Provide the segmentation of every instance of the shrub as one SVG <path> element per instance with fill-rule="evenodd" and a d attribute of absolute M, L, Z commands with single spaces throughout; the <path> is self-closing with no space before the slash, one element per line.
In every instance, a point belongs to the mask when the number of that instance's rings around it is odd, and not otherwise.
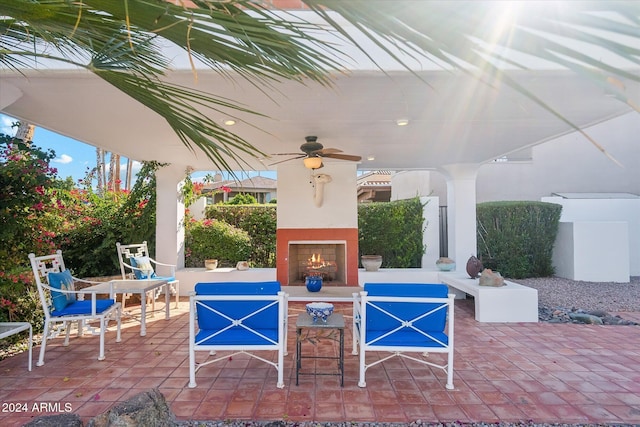
<path fill-rule="evenodd" d="M 222 221 L 206 219 L 201 221 L 190 221 L 186 227 L 185 244 L 186 249 L 185 260 L 186 267 L 203 267 L 205 259 L 218 259 L 218 266 L 234 266 L 239 261 L 250 259 L 251 249 L 251 241 L 249 235 L 244 231 Z"/>
<path fill-rule="evenodd" d="M 206 213 L 207 218 L 223 221 L 247 232 L 251 240 L 251 254 L 249 258 L 251 260 L 254 267 L 271 268 L 275 267 L 276 236 L 277 220 L 276 205 L 252 205 L 232 206 L 216 204 L 208 207 Z"/>
<path fill-rule="evenodd" d="M 382 255 L 384 268 L 421 268 L 421 260 L 425 250 L 423 242 L 423 235 L 425 228 L 423 224 L 423 205 L 418 198 L 406 200 L 361 204 L 358 208 L 359 251 L 361 255 Z"/>
<path fill-rule="evenodd" d="M 239 193 L 233 197 L 227 202 L 224 204 L 231 205 L 244 205 L 257 204 L 257 201 L 255 197 L 249 194 L 241 193 Z"/>
<path fill-rule="evenodd" d="M 490 202 L 478 204 L 477 209 L 478 257 L 482 260 L 484 267 L 499 271 L 503 276 L 515 279 L 531 277 L 543 277 L 553 275 L 554 271 L 552 264 L 552 253 L 558 229 L 562 206 L 557 204 L 541 202 L 519 201 L 508 201 L 506 202 Z"/>

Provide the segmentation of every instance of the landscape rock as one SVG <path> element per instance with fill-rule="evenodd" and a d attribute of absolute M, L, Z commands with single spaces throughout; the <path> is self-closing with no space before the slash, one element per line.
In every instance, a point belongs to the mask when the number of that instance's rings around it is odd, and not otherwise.
<path fill-rule="evenodd" d="M 174 415 L 171 411 L 164 397 L 156 388 L 136 395 L 124 402 L 118 403 L 106 412 L 91 419 L 86 427 L 135 427 L 140 426 L 171 427 L 178 426 Z"/>
<path fill-rule="evenodd" d="M 52 415 L 40 416 L 34 419 L 28 423 L 23 425 L 23 427 L 58 427 L 62 426 L 69 427 L 83 427 L 82 419 L 76 414 L 66 413 Z"/>
<path fill-rule="evenodd" d="M 494 272 L 490 269 L 484 269 L 481 274 L 479 281 L 479 285 L 482 286 L 500 287 L 505 285 L 503 277 L 498 272 Z"/>

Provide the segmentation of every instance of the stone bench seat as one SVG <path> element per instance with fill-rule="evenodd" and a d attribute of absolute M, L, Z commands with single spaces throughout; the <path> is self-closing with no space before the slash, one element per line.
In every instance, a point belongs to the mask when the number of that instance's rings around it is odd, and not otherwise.
<path fill-rule="evenodd" d="M 439 276 L 440 281 L 449 286 L 451 292 L 456 295 L 456 299 L 465 298 L 467 294 L 472 295 L 475 301 L 475 319 L 480 322 L 538 322 L 538 293 L 536 289 L 521 285 L 517 283 L 505 280 L 505 286 L 500 287 L 480 286 L 479 279 L 471 279 L 466 273 L 454 272 L 441 272 Z"/>

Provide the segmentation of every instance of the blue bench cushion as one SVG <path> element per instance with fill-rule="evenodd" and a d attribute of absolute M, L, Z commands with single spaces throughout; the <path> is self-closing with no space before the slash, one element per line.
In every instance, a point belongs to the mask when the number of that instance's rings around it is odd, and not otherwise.
<path fill-rule="evenodd" d="M 61 310 L 55 310 L 50 314 L 54 316 L 77 315 L 87 315 L 92 313 L 91 300 L 85 300 L 83 301 L 76 301 L 71 303 L 67 305 Z M 101 313 L 111 307 L 115 302 L 113 299 L 101 299 L 96 301 L 96 313 Z"/>
<path fill-rule="evenodd" d="M 221 301 L 197 301 L 196 310 L 200 332 L 197 337 L 202 338 L 201 334 L 210 331 L 219 330 L 227 327 L 233 322 L 229 319 L 242 320 L 243 324 L 254 330 L 272 330 L 269 334 L 263 332 L 266 336 L 277 337 L 278 326 L 278 305 L 271 301 Z M 281 290 L 279 281 L 271 282 L 230 282 L 198 283 L 195 287 L 196 295 L 276 295 Z M 214 338 L 218 343 L 231 344 L 245 344 L 254 339 L 260 338 L 240 326 L 235 326 Z M 261 309 L 256 315 L 251 314 Z M 263 339 L 259 343 L 265 343 Z"/>
<path fill-rule="evenodd" d="M 388 331 L 399 327 L 402 321 L 412 321 L 422 314 L 434 309 L 441 305 L 436 303 L 386 302 L 375 301 L 367 307 L 367 340 L 376 335 L 376 331 Z M 434 298 L 447 298 L 448 292 L 448 286 L 441 284 L 420 284 L 396 283 L 392 284 L 377 283 L 364 285 L 364 290 L 371 296 L 413 297 Z M 443 332 L 445 327 L 447 314 L 445 307 L 414 322 L 415 327 L 423 331 L 427 331 L 432 335 L 439 333 L 446 337 Z M 387 338 L 388 342 L 405 340 L 412 342 L 419 342 L 424 339 L 423 335 L 406 328 L 402 333 L 398 332 Z M 385 311 L 402 320 L 396 319 L 381 310 Z"/>

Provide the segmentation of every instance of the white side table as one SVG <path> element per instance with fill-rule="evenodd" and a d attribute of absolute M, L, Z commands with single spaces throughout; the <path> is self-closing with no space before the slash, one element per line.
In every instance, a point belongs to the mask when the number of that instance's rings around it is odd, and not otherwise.
<path fill-rule="evenodd" d="M 5 338 L 23 331 L 29 330 L 29 341 L 28 350 L 29 354 L 28 363 L 28 370 L 31 371 L 32 369 L 32 346 L 33 342 L 32 325 L 28 322 L 0 322 L 0 339 Z"/>

